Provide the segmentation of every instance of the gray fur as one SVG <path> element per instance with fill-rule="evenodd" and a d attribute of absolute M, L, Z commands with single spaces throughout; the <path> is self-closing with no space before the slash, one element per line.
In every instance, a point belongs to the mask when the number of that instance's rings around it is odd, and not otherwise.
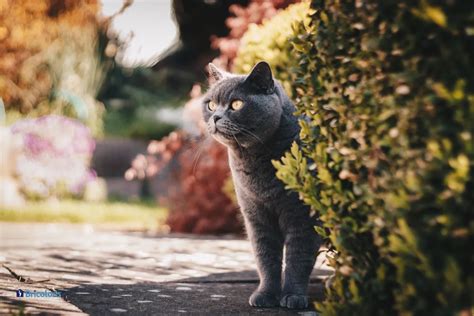
<path fill-rule="evenodd" d="M 204 119 L 207 123 L 209 133 L 228 148 L 229 161 L 237 196 L 243 215 L 248 236 L 252 244 L 257 264 L 260 284 L 249 300 L 250 305 L 261 307 L 280 306 L 290 308 L 305 308 L 308 304 L 306 293 L 310 274 L 314 265 L 317 251 L 321 242 L 314 230 L 314 223 L 309 214 L 309 208 L 300 201 L 296 193 L 285 190 L 283 183 L 277 179 L 271 160 L 280 159 L 299 135 L 299 126 L 296 118 L 293 114 L 295 108 L 279 83 L 273 79 L 269 65 L 264 62 L 259 62 L 248 76 L 231 75 L 220 71 L 212 65 L 210 74 L 216 81 L 204 97 L 203 108 Z M 237 111 L 231 109 L 230 105 L 233 100 L 242 100 L 245 105 Z M 211 100 L 219 105 L 213 113 L 208 108 L 208 104 Z M 282 274 L 283 258 L 285 268 Z"/>

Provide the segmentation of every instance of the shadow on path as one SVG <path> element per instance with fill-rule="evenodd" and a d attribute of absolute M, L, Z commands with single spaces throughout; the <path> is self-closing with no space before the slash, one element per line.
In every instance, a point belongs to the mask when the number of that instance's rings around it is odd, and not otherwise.
<path fill-rule="evenodd" d="M 257 286 L 257 280 L 247 277 L 255 271 L 243 271 L 211 275 L 204 278 L 189 278 L 167 283 L 138 283 L 129 285 L 119 284 L 110 284 L 104 285 L 98 284 L 84 285 L 68 289 L 66 300 L 86 313 L 93 315 L 99 315 L 121 313 L 129 315 L 147 314 L 152 315 L 175 315 L 180 314 L 201 315 L 316 315 L 312 309 L 293 311 L 281 308 L 254 308 L 249 306 L 248 298 Z M 323 297 L 323 287 L 321 283 L 314 280 L 309 289 L 309 294 L 312 301 L 320 301 Z"/>

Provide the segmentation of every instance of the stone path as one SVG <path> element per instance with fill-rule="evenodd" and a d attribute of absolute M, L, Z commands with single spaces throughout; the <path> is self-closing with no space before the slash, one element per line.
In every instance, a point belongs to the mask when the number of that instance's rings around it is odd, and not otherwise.
<path fill-rule="evenodd" d="M 152 235 L 102 230 L 97 230 L 87 225 L 43 224 L 20 224 L 0 223 L 0 310 L 0 314 L 25 313 L 63 314 L 80 315 L 128 314 L 173 315 L 179 314 L 200 315 L 317 315 L 310 310 L 297 312 L 284 309 L 258 309 L 248 306 L 247 299 L 257 285 L 257 277 L 249 243 L 245 240 L 228 237 L 220 238 L 177 235 Z M 321 279 L 332 272 L 318 260 L 312 278 L 310 294 L 314 301 L 323 297 Z M 17 298 L 15 292 L 19 289 L 45 295 L 54 291 L 61 291 L 63 297 Z"/>

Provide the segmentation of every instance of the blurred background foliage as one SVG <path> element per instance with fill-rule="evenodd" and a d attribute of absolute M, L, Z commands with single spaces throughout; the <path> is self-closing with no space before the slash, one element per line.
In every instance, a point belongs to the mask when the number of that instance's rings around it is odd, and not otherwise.
<path fill-rule="evenodd" d="M 11 122 L 25 116 L 36 117 L 51 113 L 74 116 L 80 119 L 88 125 L 95 135 L 101 135 L 103 131 L 102 124 L 103 104 L 96 99 L 98 92 L 116 53 L 118 44 L 112 34 L 107 35 L 109 19 L 99 18 L 100 3 L 96 0 L 80 1 L 15 1 L 1 0 L 0 6 L 0 92 L 7 110 L 7 119 Z"/>
<path fill-rule="evenodd" d="M 160 139 L 181 125 L 181 113 L 180 109 L 186 101 L 190 91 L 196 82 L 205 83 L 206 79 L 205 65 L 218 55 L 218 51 L 211 47 L 211 38 L 225 36 L 229 31 L 224 22 L 230 14 L 229 7 L 235 5 L 245 5 L 249 0 L 197 1 L 172 0 L 172 13 L 180 36 L 175 43 L 164 52 L 149 62 L 149 66 L 142 66 L 131 68 L 118 64 L 111 73 L 101 92 L 99 97 L 108 107 L 108 111 L 105 117 L 105 129 L 107 134 L 111 135 L 144 139 Z"/>
<path fill-rule="evenodd" d="M 294 36 L 294 28 L 301 23 L 309 23 L 309 18 L 308 14 L 309 6 L 309 2 L 303 2 L 298 4 L 294 4 L 283 10 L 277 14 L 271 19 L 266 20 L 261 25 L 251 24 L 249 28 L 244 34 L 241 40 L 237 54 L 233 64 L 233 72 L 245 74 L 250 72 L 253 66 L 259 61 L 265 60 L 271 65 L 274 77 L 280 80 L 288 94 L 292 97 L 292 82 L 290 79 L 292 69 L 298 66 L 292 55 L 292 39 Z"/>
<path fill-rule="evenodd" d="M 226 19 L 225 24 L 229 29 L 229 33 L 226 37 L 211 36 L 211 46 L 219 51 L 219 56 L 212 61 L 224 69 L 231 70 L 235 58 L 240 47 L 242 47 L 241 40 L 244 35 L 252 25 L 259 25 L 275 16 L 280 10 L 285 8 L 290 4 L 299 2 L 299 0 L 252 0 L 246 6 L 234 4 L 229 7 L 230 16 Z"/>

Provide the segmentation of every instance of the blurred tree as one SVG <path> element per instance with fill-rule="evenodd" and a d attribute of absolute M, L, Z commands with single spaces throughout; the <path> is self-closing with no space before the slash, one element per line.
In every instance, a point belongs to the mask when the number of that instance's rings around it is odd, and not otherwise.
<path fill-rule="evenodd" d="M 105 130 L 107 134 L 145 139 L 160 139 L 176 127 L 158 119 L 156 115 L 147 115 L 151 112 L 156 112 L 158 108 L 182 106 L 188 96 L 188 94 L 195 82 L 206 82 L 206 74 L 204 69 L 208 62 L 218 55 L 218 50 L 210 45 L 211 36 L 226 36 L 229 31 L 224 21 L 230 16 L 229 7 L 235 4 L 242 5 L 246 4 L 249 0 L 227 0 L 223 1 L 195 0 L 173 0 L 173 12 L 179 32 L 179 40 L 160 56 L 155 64 L 151 67 L 138 67 L 131 69 L 118 65 L 112 70 L 111 74 L 100 93 L 99 99 L 105 103 L 108 110 L 105 120 Z"/>
<path fill-rule="evenodd" d="M 81 118 L 81 114 L 88 112 L 94 132 L 100 133 L 101 105 L 94 100 L 108 68 L 107 62 L 111 63 L 117 51 L 117 42 L 115 38 L 111 39 L 106 35 L 111 20 L 99 17 L 100 5 L 98 0 L 75 1 L 71 0 L 44 0 L 38 1 L 16 0 L 0 0 L 0 94 L 4 100 L 7 111 L 17 111 L 20 115 L 31 114 L 36 111 L 38 115 L 54 112 L 64 114 L 65 104 L 75 109 L 76 115 Z M 74 84 L 70 79 L 75 76 L 80 79 Z M 61 102 L 53 104 L 55 100 Z"/>
<path fill-rule="evenodd" d="M 186 92 L 190 90 L 192 86 L 195 82 L 202 82 L 206 80 L 204 69 L 208 62 L 220 53 L 210 45 L 211 36 L 226 36 L 229 31 L 225 23 L 230 14 L 229 7 L 235 4 L 246 5 L 249 0 L 224 0 L 220 1 L 214 0 L 173 0 L 173 6 L 174 14 L 179 31 L 179 41 L 161 56 L 160 60 L 153 66 L 153 70 L 157 72 L 157 75 L 161 76 L 168 86 L 175 88 L 177 85 L 184 88 Z"/>
<path fill-rule="evenodd" d="M 90 19 L 97 13 L 97 1 L 83 1 L 80 6 L 73 1 L 66 1 L 59 3 L 61 1 L 34 1 L 20 0 L 16 1 L 0 0 L 0 40 L 2 44 L 0 48 L 0 92 L 5 102 L 7 108 L 16 108 L 23 112 L 27 112 L 34 108 L 40 99 L 46 97 L 51 87 L 52 83 L 46 67 L 37 67 L 43 60 L 35 60 L 33 57 L 49 46 L 54 39 L 58 37 L 60 29 L 62 24 L 77 25 L 88 25 L 94 20 Z"/>

